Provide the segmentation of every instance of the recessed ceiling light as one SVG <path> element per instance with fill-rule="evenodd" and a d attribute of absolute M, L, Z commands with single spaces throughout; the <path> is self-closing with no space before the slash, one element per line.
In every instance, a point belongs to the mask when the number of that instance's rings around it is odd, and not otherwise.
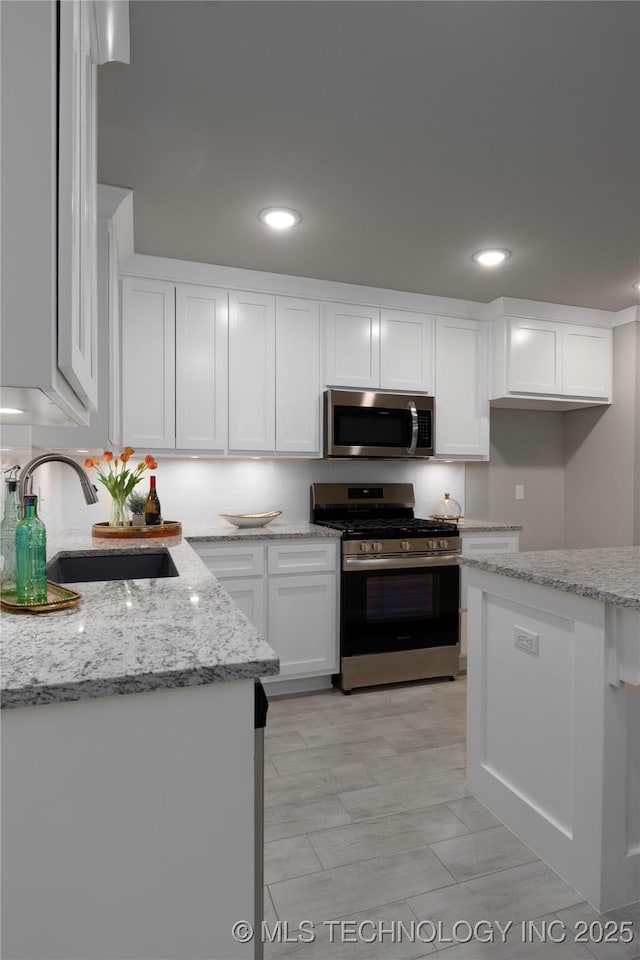
<path fill-rule="evenodd" d="M 26 412 L 20 409 L 7 407 L 0 407 L 0 414 L 20 414 Z"/>
<path fill-rule="evenodd" d="M 479 251 L 473 254 L 472 259 L 484 266 L 495 266 L 503 262 L 511 256 L 511 251 L 503 248 L 493 248 Z"/>
<path fill-rule="evenodd" d="M 270 207 L 262 210 L 258 215 L 260 221 L 273 228 L 280 230 L 287 229 L 299 223 L 302 218 L 300 213 L 292 208 L 276 207 Z"/>
<path fill-rule="evenodd" d="M 634 283 L 633 286 L 635 289 L 640 290 L 640 281 L 638 281 Z"/>

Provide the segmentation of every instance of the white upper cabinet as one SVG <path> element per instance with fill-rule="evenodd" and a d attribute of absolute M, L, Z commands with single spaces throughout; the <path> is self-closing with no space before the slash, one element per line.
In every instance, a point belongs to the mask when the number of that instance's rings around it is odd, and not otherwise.
<path fill-rule="evenodd" d="M 170 449 L 175 447 L 175 303 L 174 284 L 163 281 L 127 278 L 123 280 L 123 316 L 121 344 L 122 354 L 122 440 L 125 445 L 148 449 Z"/>
<path fill-rule="evenodd" d="M 378 388 L 380 379 L 380 310 L 371 308 L 332 303 L 327 303 L 325 309 L 325 382 L 327 386 L 342 386 L 363 389 Z"/>
<path fill-rule="evenodd" d="M 531 320 L 511 320 L 509 334 L 509 384 L 510 390 L 526 393 L 551 394 L 560 393 L 562 389 L 562 347 L 561 332 L 557 325 L 543 321 Z"/>
<path fill-rule="evenodd" d="M 60 5 L 59 68 L 60 97 L 59 117 L 58 250 L 58 312 L 65 320 L 58 326 L 58 366 L 76 393 L 91 411 L 97 407 L 97 362 L 96 171 L 97 114 L 96 109 L 98 42 L 94 5 L 80 0 L 64 0 Z"/>
<path fill-rule="evenodd" d="M 194 449 L 224 452 L 227 444 L 228 292 L 204 286 L 176 285 L 176 392 L 175 396 L 176 418 L 176 432 L 175 447 L 183 449 Z"/>
<path fill-rule="evenodd" d="M 434 317 L 406 311 L 383 309 L 380 316 L 380 389 L 393 391 L 434 394 Z"/>
<path fill-rule="evenodd" d="M 435 455 L 448 458 L 475 459 L 487 459 L 489 455 L 489 412 L 487 374 L 487 343 L 488 335 L 486 323 L 474 320 L 438 317 L 436 321 L 436 383 L 435 406 Z"/>
<path fill-rule="evenodd" d="M 563 410 L 610 402 L 612 369 L 611 330 L 593 326 L 526 318 L 502 317 L 493 322 L 491 334 L 492 342 L 491 358 L 492 372 L 491 400 L 497 406 L 508 406 Z"/>
<path fill-rule="evenodd" d="M 612 330 L 574 325 L 565 325 L 563 336 L 564 343 L 562 369 L 563 373 L 563 394 L 579 397 L 593 397 L 610 400 L 612 389 Z"/>
<path fill-rule="evenodd" d="M 275 405 L 276 452 L 284 454 L 314 456 L 319 456 L 321 448 L 320 429 L 320 328 L 319 303 L 312 301 L 278 296 L 276 300 L 276 314 Z"/>
<path fill-rule="evenodd" d="M 0 105 L 2 149 L 2 307 L 3 329 L 0 405 L 23 411 L 18 415 L 0 415 L 3 422 L 48 426 L 89 424 L 89 412 L 97 406 L 97 380 L 96 87 L 96 64 L 106 58 L 99 41 L 95 2 L 64 0 L 58 2 L 2 4 Z M 128 5 L 123 2 L 109 34 L 116 41 L 123 25 L 128 36 Z"/>
<path fill-rule="evenodd" d="M 332 387 L 348 387 L 362 389 L 378 389 L 400 392 L 433 394 L 434 370 L 433 348 L 434 326 L 433 317 L 409 311 L 371 308 L 330 303 L 325 306 L 325 385 Z"/>
<path fill-rule="evenodd" d="M 271 452 L 275 450 L 275 297 L 267 295 L 231 292 L 229 296 L 229 452 Z"/>

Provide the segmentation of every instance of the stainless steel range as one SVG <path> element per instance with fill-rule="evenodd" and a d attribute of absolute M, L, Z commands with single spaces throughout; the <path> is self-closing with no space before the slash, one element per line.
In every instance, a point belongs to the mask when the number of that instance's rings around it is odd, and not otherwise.
<path fill-rule="evenodd" d="M 458 671 L 459 643 L 459 567 L 460 539 L 456 524 L 414 518 L 415 497 L 412 484 L 387 483 L 370 485 L 333 483 L 312 484 L 312 521 L 342 531 L 341 618 L 341 671 L 336 680 L 345 692 L 357 687 L 436 677 L 455 677 Z"/>

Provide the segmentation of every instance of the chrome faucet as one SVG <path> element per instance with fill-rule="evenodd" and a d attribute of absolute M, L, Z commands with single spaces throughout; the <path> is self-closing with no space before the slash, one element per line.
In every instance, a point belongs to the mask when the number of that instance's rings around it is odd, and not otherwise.
<path fill-rule="evenodd" d="M 86 504 L 94 504 L 98 502 L 97 489 L 91 482 L 89 477 L 84 468 L 69 456 L 51 453 L 41 455 L 33 459 L 22 469 L 19 479 L 19 490 L 20 502 L 22 503 L 25 494 L 29 493 L 32 487 L 32 475 L 36 468 L 47 462 L 59 462 L 67 464 L 73 468 L 78 475 L 82 488 Z"/>

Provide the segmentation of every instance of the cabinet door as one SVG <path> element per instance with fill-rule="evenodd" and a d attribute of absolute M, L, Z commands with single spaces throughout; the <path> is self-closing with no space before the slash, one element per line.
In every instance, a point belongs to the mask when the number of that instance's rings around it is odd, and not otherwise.
<path fill-rule="evenodd" d="M 379 339 L 380 311 L 372 308 L 330 303 L 326 305 L 325 326 L 325 382 L 327 386 L 339 386 L 359 388 L 378 388 L 380 378 L 380 344 Z"/>
<path fill-rule="evenodd" d="M 175 448 L 175 286 L 167 282 L 126 277 L 123 281 L 122 340 L 122 439 L 124 444 L 147 449 Z"/>
<path fill-rule="evenodd" d="M 96 158 L 96 47 L 97 39 L 93 5 L 76 0 L 66 0 L 60 7 L 60 29 L 58 178 L 58 367 L 90 411 L 97 409 L 97 269 L 96 198 L 97 171 Z"/>
<path fill-rule="evenodd" d="M 320 330 L 319 307 L 318 302 L 289 298 L 277 297 L 276 302 L 276 402 L 275 423 L 277 452 L 320 456 L 320 446 Z"/>
<path fill-rule="evenodd" d="M 433 394 L 433 354 L 434 322 L 433 317 L 409 312 L 383 309 L 381 313 L 380 326 L 380 385 L 382 389 Z"/>
<path fill-rule="evenodd" d="M 229 451 L 271 452 L 275 450 L 275 302 L 272 296 L 256 294 L 243 294 L 232 292 L 229 297 Z"/>
<path fill-rule="evenodd" d="M 264 579 L 241 578 L 236 580 L 221 580 L 220 582 L 232 599 L 252 624 L 262 635 L 266 637 L 265 592 Z"/>
<path fill-rule="evenodd" d="M 572 396 L 610 399 L 611 394 L 612 350 L 612 330 L 573 325 L 566 325 L 563 329 L 563 348 L 562 352 L 563 370 L 563 394 Z"/>
<path fill-rule="evenodd" d="M 508 380 L 509 391 L 533 394 L 562 394 L 562 342 L 561 325 L 550 322 L 524 319 L 509 319 L 509 330 L 508 362 L 509 366 Z"/>
<path fill-rule="evenodd" d="M 225 451 L 227 439 L 228 292 L 204 286 L 178 285 L 176 289 L 176 448 Z"/>
<path fill-rule="evenodd" d="M 437 318 L 436 329 L 435 451 L 437 456 L 468 458 L 489 458 L 489 425 L 487 331 L 486 325 L 479 321 L 465 319 Z"/>
<path fill-rule="evenodd" d="M 280 658 L 282 676 L 325 674 L 336 672 L 338 668 L 338 641 L 336 600 L 337 596 L 337 574 L 310 575 L 269 577 L 268 586 L 268 641 Z"/>

